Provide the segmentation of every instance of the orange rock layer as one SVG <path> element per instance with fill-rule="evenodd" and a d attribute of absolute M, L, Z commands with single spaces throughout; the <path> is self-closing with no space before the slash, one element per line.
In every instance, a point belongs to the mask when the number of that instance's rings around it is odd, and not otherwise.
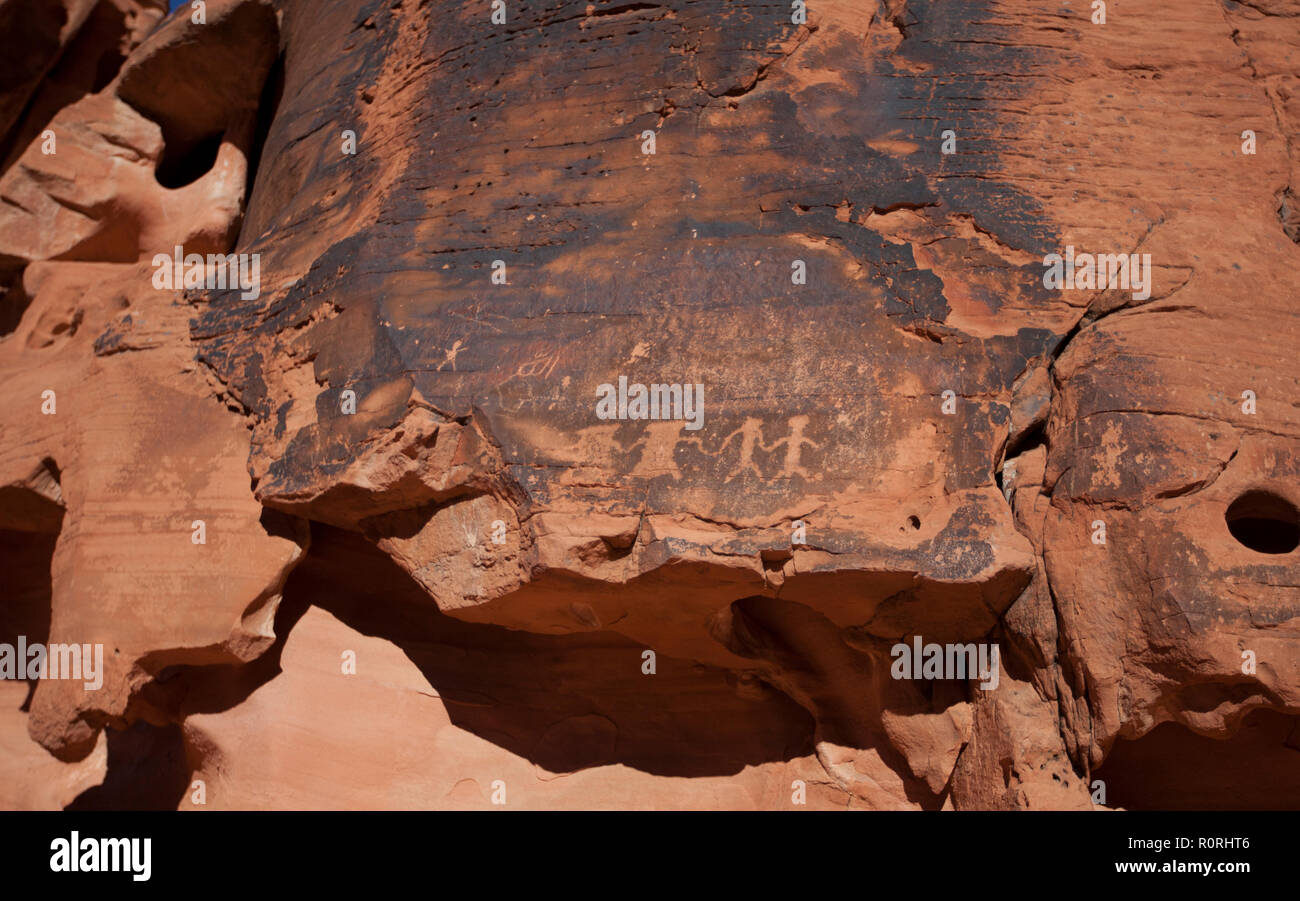
<path fill-rule="evenodd" d="M 1300 808 L 1300 279 L 1300 0 L 1116 0 L 1108 4 L 886 0 L 465 3 L 215 0 L 168 14 L 153 0 L 0 0 L 0 159 L 0 558 L 9 588 L 0 604 L 0 806 L 94 808 Z M 20 643 L 102 650 L 102 666 L 83 680 L 5 670 Z M 928 645 L 969 651 L 978 673 L 901 658 Z"/>

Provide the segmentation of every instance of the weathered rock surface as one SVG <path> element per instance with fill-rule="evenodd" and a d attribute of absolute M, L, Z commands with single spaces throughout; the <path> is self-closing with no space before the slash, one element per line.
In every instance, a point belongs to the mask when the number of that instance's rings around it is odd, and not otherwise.
<path fill-rule="evenodd" d="M 62 759 L 79 759 L 93 747 L 102 726 L 158 717 L 133 699 L 138 687 L 174 664 L 253 660 L 273 640 L 269 627 L 284 579 L 308 542 L 307 526 L 265 510 L 248 493 L 245 420 L 214 392 L 210 374 L 196 363 L 188 338 L 188 313 L 177 292 L 156 290 L 147 257 L 181 243 L 215 251 L 239 226 L 249 145 L 228 144 L 211 171 L 188 189 L 167 190 L 154 179 L 162 148 L 157 123 L 144 119 L 118 97 L 115 84 L 62 110 L 53 123 L 60 147 L 47 157 L 36 141 L 0 180 L 0 192 L 8 202 L 1 230 L 8 255 L 27 263 L 6 301 L 23 311 L 0 351 L 0 378 L 25 400 L 5 406 L 0 424 L 0 477 L 7 503 L 5 526 L 16 534 L 49 536 L 24 556 L 20 591 L 45 598 L 42 623 L 39 599 L 28 603 L 5 633 L 33 641 L 104 645 L 103 686 L 88 692 L 80 681 L 42 680 L 30 702 L 29 731 L 49 751 Z M 190 38 L 201 46 L 209 34 L 196 29 Z M 194 544 L 200 520 L 206 544 Z"/>
<path fill-rule="evenodd" d="M 7 169 L 16 155 L 43 131 L 58 110 L 85 95 L 99 91 L 112 80 L 125 58 L 160 21 L 167 5 L 161 0 L 5 0 L 0 3 L 0 33 L 5 35 L 6 54 L 0 65 L 0 159 Z"/>
<path fill-rule="evenodd" d="M 176 12 L 142 40 L 111 80 L 52 116 L 57 153 L 30 142 L 0 176 L 0 258 L 10 275 L 0 353 L 0 546 L 17 585 L 0 613 L 1 639 L 104 643 L 104 687 L 42 679 L 0 723 L 2 740 L 36 762 L 0 796 L 6 806 L 191 807 L 198 778 L 206 807 L 393 807 L 874 808 L 1300 807 L 1300 454 L 1296 66 L 1300 2 L 1125 2 L 1098 25 L 1087 9 L 1004 0 L 957 4 L 818 0 L 796 24 L 786 3 L 511 3 L 504 24 L 476 4 L 210 1 L 203 25 Z M 618 382 L 703 386 L 699 421 L 600 418 L 597 395 Z M 999 650 L 998 678 L 898 679 L 892 649 L 915 639 Z M 257 254 L 260 288 L 157 286 L 155 254 Z M 1150 255 L 1149 286 L 1048 288 L 1044 261 L 1077 253 Z"/>

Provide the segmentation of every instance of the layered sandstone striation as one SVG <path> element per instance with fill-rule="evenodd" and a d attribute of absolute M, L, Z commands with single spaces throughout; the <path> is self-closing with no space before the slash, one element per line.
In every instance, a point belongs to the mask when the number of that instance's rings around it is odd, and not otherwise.
<path fill-rule="evenodd" d="M 94 30 L 78 4 L 28 1 L 24 27 L 45 29 L 0 85 L 0 129 L 16 149 L 0 175 L 0 385 L 0 551 L 13 584 L 0 609 L 0 640 L 103 644 L 103 686 L 62 679 L 4 683 L 5 806 L 142 807 L 989 808 L 1300 807 L 1300 315 L 1294 304 L 1300 260 L 1299 1 L 1111 2 L 1104 24 L 1083 4 L 817 0 L 801 22 L 787 3 L 507 3 L 503 23 L 483 4 L 209 0 L 204 17 L 115 0 L 125 31 Z M 618 384 L 700 386 L 696 421 L 598 416 L 597 397 Z M 897 678 L 896 646 L 917 641 L 997 650 L 996 677 Z M 1124 254 L 1130 283 L 1053 285 L 1043 277 L 1050 255 Z M 255 264 L 251 283 L 158 277 L 187 254 Z M 111 32 L 125 51 L 73 98 L 70 52 Z"/>

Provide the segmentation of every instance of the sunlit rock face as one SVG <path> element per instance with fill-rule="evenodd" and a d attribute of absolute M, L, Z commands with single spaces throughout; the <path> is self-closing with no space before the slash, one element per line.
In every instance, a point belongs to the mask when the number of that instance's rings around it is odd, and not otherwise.
<path fill-rule="evenodd" d="M 7 806 L 879 808 L 1300 807 L 1300 537 L 1297 186 L 1295 4 L 1127 4 L 1109 15 L 1021 2 L 615 3 L 217 2 L 173 12 L 107 1 L 135 28 L 115 68 L 41 119 L 33 100 L 59 44 L 0 86 L 22 145 L 0 176 L 0 377 L 11 402 L 0 411 L 0 551 L 20 580 L 0 640 L 103 644 L 102 687 L 55 679 L 0 682 L 9 702 L 0 734 L 21 765 L 0 795 Z M 1193 755 L 1206 772 L 1162 764 Z"/>

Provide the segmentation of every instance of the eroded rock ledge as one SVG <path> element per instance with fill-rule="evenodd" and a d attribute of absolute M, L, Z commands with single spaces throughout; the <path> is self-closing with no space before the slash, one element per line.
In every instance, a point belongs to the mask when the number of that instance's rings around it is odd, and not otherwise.
<path fill-rule="evenodd" d="M 1300 807 L 1300 593 L 1296 264 L 1298 2 L 1129 2 L 1096 25 L 1087 11 L 1007 0 L 952 4 L 817 1 L 798 23 L 786 3 L 510 3 L 502 24 L 481 4 L 208 0 L 204 22 L 137 1 L 0 3 L 0 19 L 31 6 L 34 50 L 0 86 L 0 135 L 16 149 L 0 176 L 0 375 L 11 403 L 0 411 L 0 552 L 16 580 L 0 639 L 104 644 L 103 688 L 70 681 L 4 682 L 5 806 L 192 806 L 196 778 L 210 807 L 478 807 L 500 792 L 519 807 L 878 808 Z M 998 648 L 997 682 L 894 679 L 891 647 L 916 640 Z M 627 383 L 703 385 L 701 425 L 597 417 L 599 390 Z M 1150 255 L 1150 290 L 1047 287 L 1043 260 L 1068 253 Z M 258 286 L 158 286 L 156 255 L 257 255 Z M 72 49 L 95 41 L 118 48 L 74 98 Z M 84 22 L 122 22 L 114 44 Z"/>

